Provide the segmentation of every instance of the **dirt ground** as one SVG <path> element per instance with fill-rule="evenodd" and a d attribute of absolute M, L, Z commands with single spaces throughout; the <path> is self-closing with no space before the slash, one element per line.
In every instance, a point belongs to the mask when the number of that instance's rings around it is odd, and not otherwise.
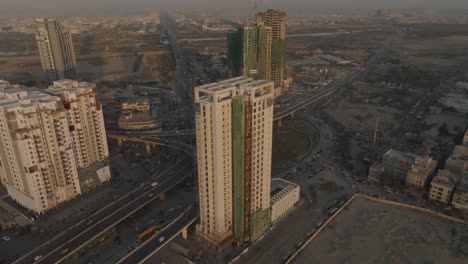
<path fill-rule="evenodd" d="M 290 128 L 282 126 L 284 127 L 275 127 L 273 135 L 273 161 L 278 161 L 276 162 L 292 159 L 305 153 L 310 145 L 309 141 L 306 135 L 300 133 Z"/>
<path fill-rule="evenodd" d="M 339 216 L 330 223 L 302 252 L 296 259 L 295 263 L 439 263 L 466 263 L 468 256 L 468 226 L 461 224 L 427 213 L 411 209 L 394 206 L 358 198 L 351 203 L 348 208 L 342 211 Z"/>
<path fill-rule="evenodd" d="M 282 126 L 275 126 L 273 132 L 272 168 L 273 170 L 273 174 L 283 171 L 285 168 L 289 168 L 297 165 L 297 163 L 303 156 L 316 147 L 319 142 L 319 133 L 315 127 L 306 121 L 299 119 L 295 119 L 284 122 Z"/>
<path fill-rule="evenodd" d="M 388 128 L 393 126 L 397 119 L 398 115 L 402 114 L 402 109 L 408 109 L 417 99 L 418 92 L 407 89 L 395 89 L 377 86 L 366 83 L 356 83 L 354 86 L 349 88 L 341 98 L 343 99 L 334 102 L 327 107 L 326 111 L 336 120 L 346 127 L 355 131 L 374 131 L 378 116 L 379 120 L 379 125 L 381 129 L 384 127 Z"/>
<path fill-rule="evenodd" d="M 439 71 L 448 71 L 459 70 L 459 65 L 468 62 L 468 55 L 466 52 L 466 44 L 468 40 L 468 32 L 466 28 L 453 25 L 417 25 L 414 31 L 408 33 L 401 45 L 401 51 L 400 55 L 402 63 L 409 63 L 414 64 L 429 70 Z"/>
<path fill-rule="evenodd" d="M 144 80 L 152 80 L 157 81 L 163 84 L 167 84 L 171 82 L 173 78 L 173 72 L 172 56 L 169 52 L 163 51 L 157 52 L 148 52 L 139 54 L 133 53 L 111 53 L 107 52 L 82 55 L 77 55 L 77 69 L 80 79 L 88 81 L 113 81 L 133 79 Z M 0 78 L 3 78 L 14 83 L 29 80 L 35 80 L 45 81 L 46 77 L 42 70 L 39 56 L 25 56 L 23 57 L 0 57 Z"/>

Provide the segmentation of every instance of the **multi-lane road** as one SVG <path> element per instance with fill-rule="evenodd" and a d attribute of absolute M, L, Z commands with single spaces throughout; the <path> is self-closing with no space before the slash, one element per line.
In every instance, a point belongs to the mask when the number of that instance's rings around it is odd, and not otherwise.
<path fill-rule="evenodd" d="M 186 62 L 183 56 L 183 53 L 176 39 L 175 30 L 176 25 L 174 23 L 171 17 L 166 13 L 161 13 L 161 22 L 164 27 L 166 31 L 166 34 L 171 45 L 176 63 L 175 86 L 175 92 L 178 97 L 182 99 L 183 104 L 182 104 L 185 114 L 183 121 L 187 123 L 190 128 L 194 126 L 193 100 L 194 94 L 193 87 L 194 87 L 190 73 Z"/>
<path fill-rule="evenodd" d="M 86 219 L 84 219 L 68 229 L 39 246 L 12 263 L 60 263 L 78 251 L 87 244 L 96 239 L 102 234 L 116 225 L 157 198 L 160 195 L 168 191 L 187 177 L 193 173 L 193 157 L 187 155 L 174 166 L 151 181 L 142 183 L 139 187 L 96 212 Z M 158 182 L 157 186 L 151 187 L 152 181 Z"/>
<path fill-rule="evenodd" d="M 119 264 L 129 264 L 142 263 L 157 252 L 165 245 L 175 238 L 182 230 L 190 225 L 198 218 L 197 209 L 195 205 L 192 205 L 183 212 L 175 219 L 163 229 L 151 237 L 141 245 L 135 249 L 126 256 L 117 262 Z"/>

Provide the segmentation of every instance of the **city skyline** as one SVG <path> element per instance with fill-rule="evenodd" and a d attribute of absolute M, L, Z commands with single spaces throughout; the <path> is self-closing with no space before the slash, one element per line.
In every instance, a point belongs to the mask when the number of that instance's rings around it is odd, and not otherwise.
<path fill-rule="evenodd" d="M 194 9 L 202 11 L 210 12 L 210 10 L 222 10 L 227 8 L 242 12 L 246 12 L 252 8 L 252 2 L 249 0 L 245 0 L 241 2 L 224 0 L 197 0 L 193 1 L 181 0 L 160 0 L 156 1 L 144 0 L 119 0 L 108 2 L 111 0 L 100 0 L 96 1 L 86 0 L 82 1 L 60 0 L 41 0 L 39 5 L 37 1 L 27 0 L 21 0 L 17 1 L 9 0 L 5 0 L 2 4 L 2 8 L 1 13 L 11 15 L 15 13 L 18 15 L 32 15 L 34 14 L 43 16 L 60 15 L 87 15 L 85 14 L 103 15 L 103 11 L 113 15 L 119 14 L 144 12 L 150 9 L 158 10 L 171 9 L 180 9 L 185 10 Z M 468 9 L 468 3 L 463 0 L 449 0 L 442 2 L 438 0 L 397 0 L 393 1 L 379 0 L 317 0 L 313 1 L 303 0 L 290 0 L 287 4 L 279 0 L 265 0 L 263 6 L 265 8 L 276 8 L 292 13 L 302 13 L 305 11 L 312 11 L 319 9 L 328 9 L 337 11 L 346 9 L 353 10 L 361 9 L 365 10 L 394 8 L 401 9 L 412 9 L 416 8 L 423 9 L 430 9 L 432 8 L 446 10 Z M 34 13 L 23 7 L 27 7 L 34 9 Z"/>
<path fill-rule="evenodd" d="M 0 216 L 0 263 L 24 264 L 35 263 L 233 263 L 378 263 L 389 259 L 395 262 L 465 263 L 468 256 L 468 115 L 468 20 L 467 11 L 437 11 L 431 8 L 436 1 L 305 0 L 235 1 L 219 0 L 181 1 L 120 0 L 72 1 L 45 0 L 38 4 L 27 0 L 17 0 L 18 11 L 35 13 L 25 19 L 11 11 L 0 19 Z M 444 5 L 455 10 L 457 0 L 448 0 Z M 65 73 L 69 70 L 81 73 L 76 77 Z M 425 7 L 414 10 L 408 8 L 426 3 Z M 333 7 L 329 13 L 320 11 L 325 6 Z M 34 17 L 55 17 L 48 21 Z M 110 16 L 119 12 L 124 16 Z"/>

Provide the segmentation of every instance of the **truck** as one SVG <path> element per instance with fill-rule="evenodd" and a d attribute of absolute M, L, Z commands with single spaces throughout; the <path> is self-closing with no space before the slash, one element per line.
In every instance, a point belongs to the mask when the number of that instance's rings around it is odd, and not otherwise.
<path fill-rule="evenodd" d="M 157 228 L 154 224 L 153 226 L 152 226 L 148 228 L 144 231 L 139 234 L 138 236 L 140 240 L 142 240 L 147 236 L 155 232 Z"/>

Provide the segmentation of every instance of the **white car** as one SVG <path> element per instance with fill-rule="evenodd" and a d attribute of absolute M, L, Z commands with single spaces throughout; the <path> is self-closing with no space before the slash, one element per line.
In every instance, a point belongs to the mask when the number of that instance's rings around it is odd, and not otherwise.
<path fill-rule="evenodd" d="M 159 184 L 156 182 L 152 182 L 151 185 L 151 187 L 155 187 Z"/>
<path fill-rule="evenodd" d="M 165 237 L 160 237 L 162 238 L 159 238 L 158 242 L 161 243 L 164 241 L 165 241 Z"/>
<path fill-rule="evenodd" d="M 36 257 L 35 255 L 34 261 L 37 261 L 41 259 L 42 257 L 42 255 L 37 255 Z"/>
<path fill-rule="evenodd" d="M 10 239 L 8 236 L 4 236 L 3 235 L 2 240 L 7 241 L 11 240 Z"/>

